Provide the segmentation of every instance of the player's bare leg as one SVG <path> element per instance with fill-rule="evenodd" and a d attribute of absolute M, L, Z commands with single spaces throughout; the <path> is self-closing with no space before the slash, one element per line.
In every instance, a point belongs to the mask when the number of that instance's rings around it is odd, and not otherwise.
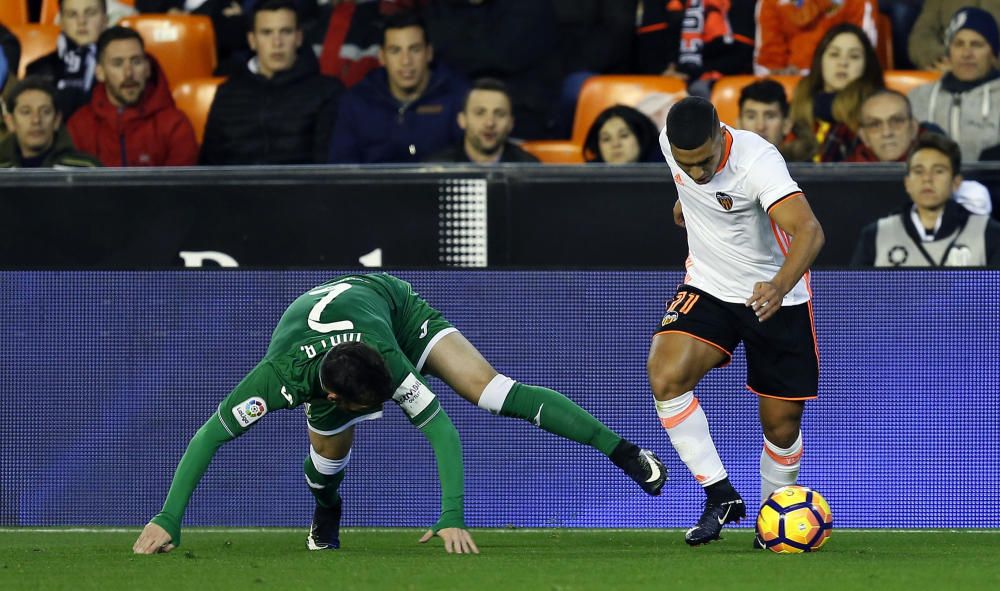
<path fill-rule="evenodd" d="M 771 493 L 783 486 L 795 484 L 799 472 L 803 448 L 801 430 L 801 419 L 804 408 L 804 402 L 799 400 L 786 400 L 759 396 L 759 415 L 764 437 L 764 443 L 760 459 L 761 491 L 760 504 L 764 503 Z M 764 548 L 756 537 L 754 543 L 754 548 Z"/>
<path fill-rule="evenodd" d="M 654 336 L 647 362 L 647 368 L 659 418 L 679 456 L 705 491 L 707 496 L 705 509 L 697 524 L 686 532 L 685 539 L 688 544 L 697 545 L 719 539 L 723 524 L 741 520 L 746 513 L 742 500 L 730 483 L 710 433 L 707 418 L 693 392 L 695 387 L 709 370 L 726 361 L 728 355 L 717 347 L 685 334 L 666 332 Z"/>
<path fill-rule="evenodd" d="M 306 547 L 311 550 L 334 550 L 340 548 L 339 531 L 342 508 L 342 502 L 338 490 L 344 476 L 344 470 L 349 462 L 354 428 L 350 427 L 334 435 L 323 435 L 310 430 L 309 435 L 311 449 L 304 462 L 304 469 L 306 481 L 316 501 L 313 519 Z"/>
<path fill-rule="evenodd" d="M 546 431 L 595 448 L 606 455 L 652 496 L 659 494 L 666 479 L 666 469 L 653 452 L 641 449 L 619 436 L 579 406 L 561 394 L 546 388 L 519 383 L 497 372 L 472 344 L 461 333 L 455 332 L 443 337 L 432 349 L 427 359 L 426 368 L 430 373 L 439 377 L 462 397 L 494 414 L 523 419 Z"/>
<path fill-rule="evenodd" d="M 761 504 L 775 489 L 796 483 L 802 454 L 801 419 L 805 404 L 802 400 L 786 400 L 759 396 L 759 415 L 765 441 L 761 456 Z"/>

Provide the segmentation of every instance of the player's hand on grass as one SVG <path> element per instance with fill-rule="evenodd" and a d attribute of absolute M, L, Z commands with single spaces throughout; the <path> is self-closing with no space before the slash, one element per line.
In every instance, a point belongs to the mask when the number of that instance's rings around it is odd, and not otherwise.
<path fill-rule="evenodd" d="M 172 538 L 167 531 L 160 526 L 152 522 L 147 524 L 136 541 L 133 546 L 133 552 L 137 554 L 145 554 L 164 553 L 169 552 L 175 548 L 175 545 L 170 543 Z"/>
<path fill-rule="evenodd" d="M 682 207 L 680 200 L 677 200 L 673 208 L 673 216 L 675 224 L 681 227 L 685 227 L 685 223 L 683 214 Z"/>
<path fill-rule="evenodd" d="M 753 309 L 759 321 L 764 322 L 773 316 L 781 306 L 783 298 L 787 290 L 782 291 L 780 287 L 771 282 L 757 282 L 754 286 L 753 293 L 750 298 L 746 301 L 745 305 Z"/>
<path fill-rule="evenodd" d="M 443 528 L 435 534 L 432 530 L 428 530 L 418 542 L 425 543 L 436 535 L 444 540 L 444 548 L 448 553 L 469 554 L 473 553 L 478 555 L 479 551 L 471 535 L 467 530 L 459 528 Z"/>

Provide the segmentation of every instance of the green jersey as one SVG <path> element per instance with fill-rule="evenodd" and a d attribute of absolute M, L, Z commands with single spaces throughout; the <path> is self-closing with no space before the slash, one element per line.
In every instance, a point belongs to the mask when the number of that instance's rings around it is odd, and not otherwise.
<path fill-rule="evenodd" d="M 441 408 L 420 373 L 430 349 L 439 339 L 455 330 L 440 314 L 417 295 L 409 284 L 387 274 L 340 277 L 313 289 L 296 299 L 286 310 L 274 331 L 265 357 L 219 406 L 219 417 L 229 433 L 236 437 L 269 412 L 305 404 L 311 430 L 324 435 L 333 435 L 360 421 L 381 417 L 381 412 L 353 413 L 337 409 L 336 404 L 326 401 L 318 374 L 323 355 L 338 344 L 351 341 L 363 342 L 378 351 L 385 361 L 396 390 L 393 399 L 416 426 L 422 424 Z"/>
<path fill-rule="evenodd" d="M 464 527 L 462 458 L 456 431 L 420 372 L 434 344 L 456 329 L 412 290 L 409 284 L 387 274 L 343 276 L 314 288 L 296 299 L 286 310 L 275 329 L 264 359 L 234 388 L 192 440 L 176 472 L 162 511 L 152 520 L 171 533 L 174 545 L 179 543 L 180 521 L 189 499 L 219 445 L 248 431 L 270 412 L 305 405 L 309 429 L 321 435 L 335 435 L 362 421 L 381 418 L 382 410 L 348 411 L 327 400 L 318 373 L 325 352 L 343 342 L 362 342 L 378 351 L 385 361 L 395 389 L 393 400 L 428 438 L 435 450 L 442 488 L 442 515 L 435 528 Z"/>

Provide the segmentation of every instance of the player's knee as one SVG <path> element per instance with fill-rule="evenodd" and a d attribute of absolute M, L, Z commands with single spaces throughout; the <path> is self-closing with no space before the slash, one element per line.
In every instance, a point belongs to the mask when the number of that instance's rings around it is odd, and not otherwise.
<path fill-rule="evenodd" d="M 693 389 L 695 384 L 687 372 L 675 367 L 670 367 L 666 368 L 659 368 L 655 371 L 650 367 L 649 376 L 650 384 L 656 399 L 661 400 L 669 400 L 680 396 Z"/>
<path fill-rule="evenodd" d="M 789 421 L 779 424 L 765 425 L 764 432 L 766 439 L 774 445 L 783 448 L 789 448 L 794 445 L 799 435 L 800 427 L 798 422 Z"/>
<path fill-rule="evenodd" d="M 516 381 L 502 374 L 495 373 L 491 380 L 484 386 L 477 400 L 477 405 L 495 415 L 500 413 L 512 388 L 515 385 Z"/>

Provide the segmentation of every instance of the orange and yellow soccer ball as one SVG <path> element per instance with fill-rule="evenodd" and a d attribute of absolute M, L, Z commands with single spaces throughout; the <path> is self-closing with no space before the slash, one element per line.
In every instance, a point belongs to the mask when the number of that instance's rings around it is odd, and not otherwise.
<path fill-rule="evenodd" d="M 762 506 L 759 512 L 756 523 L 757 531 L 766 548 L 777 553 L 800 553 L 817 551 L 824 545 L 830 536 L 833 522 L 831 511 L 827 502 L 817 491 L 801 486 L 792 485 L 780 488 L 774 492 Z"/>

